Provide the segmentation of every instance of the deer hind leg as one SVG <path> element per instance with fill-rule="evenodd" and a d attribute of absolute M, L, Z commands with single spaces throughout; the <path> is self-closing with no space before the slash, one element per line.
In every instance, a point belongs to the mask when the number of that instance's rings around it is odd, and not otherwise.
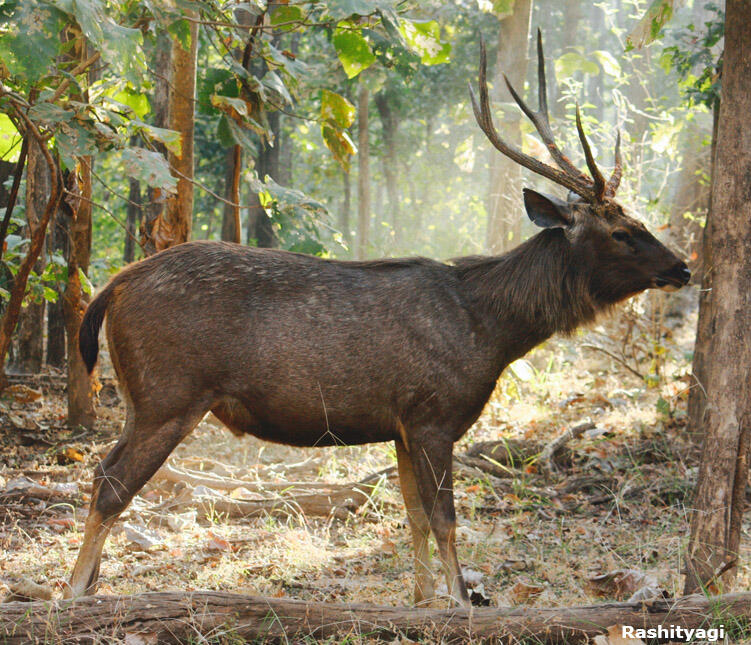
<path fill-rule="evenodd" d="M 453 494 L 452 467 L 452 456 L 453 444 L 433 435 L 428 440 L 414 446 L 409 454 L 414 469 L 416 484 L 437 545 L 447 584 L 448 591 L 453 603 L 470 606 L 469 597 L 458 560 L 455 544 L 456 522 Z"/>
<path fill-rule="evenodd" d="M 430 536 L 431 527 L 418 490 L 412 463 L 408 452 L 402 440 L 396 440 L 396 449 L 400 484 L 413 540 L 415 576 L 414 601 L 416 605 L 428 602 L 435 598 L 434 578 L 430 566 L 431 560 L 428 541 Z"/>
<path fill-rule="evenodd" d="M 123 435 L 114 448 L 96 469 L 89 514 L 85 526 L 84 539 L 69 583 L 64 592 L 66 598 L 88 595 L 95 592 L 103 546 L 111 527 L 136 494 L 161 466 L 178 443 L 190 433 L 207 409 L 193 410 L 161 423 L 139 421 L 132 408 L 129 405 Z"/>

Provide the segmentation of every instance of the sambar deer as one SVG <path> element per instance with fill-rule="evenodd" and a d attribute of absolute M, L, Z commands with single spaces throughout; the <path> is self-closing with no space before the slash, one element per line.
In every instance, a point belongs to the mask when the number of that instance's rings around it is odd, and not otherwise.
<path fill-rule="evenodd" d="M 99 331 L 105 317 L 109 350 L 128 411 L 122 436 L 96 470 L 85 535 L 66 596 L 94 592 L 103 544 L 117 516 L 207 412 L 212 411 L 232 432 L 302 447 L 394 441 L 399 475 L 414 545 L 415 603 L 436 597 L 427 539 L 434 535 L 451 599 L 467 606 L 469 598 L 455 550 L 455 514 L 452 484 L 452 446 L 477 420 L 505 367 L 556 332 L 568 333 L 613 305 L 648 288 L 681 288 L 690 278 L 688 267 L 613 199 L 622 174 L 618 139 L 613 173 L 607 182 L 595 164 L 577 109 L 576 126 L 591 177 L 580 172 L 555 144 L 548 120 L 543 51 L 538 32 L 539 111 L 532 111 L 508 84 L 515 101 L 534 124 L 558 168 L 544 163 L 505 143 L 493 125 L 486 81 L 486 54 L 481 47 L 478 99 L 470 93 L 477 122 L 499 152 L 579 196 L 569 202 L 524 189 L 527 216 L 544 230 L 503 256 L 460 258 L 446 263 L 421 258 L 339 261 L 218 242 L 192 242 L 171 248 L 123 269 L 89 305 L 80 332 L 80 351 L 90 372 L 97 361 Z"/>

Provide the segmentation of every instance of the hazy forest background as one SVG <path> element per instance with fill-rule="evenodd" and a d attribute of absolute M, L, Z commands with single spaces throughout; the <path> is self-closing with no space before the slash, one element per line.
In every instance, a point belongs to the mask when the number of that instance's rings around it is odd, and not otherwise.
<path fill-rule="evenodd" d="M 670 597 L 697 590 L 720 592 L 751 583 L 739 470 L 748 452 L 747 431 L 709 428 L 701 372 L 712 375 L 712 356 L 742 368 L 749 353 L 713 353 L 709 313 L 699 320 L 700 302 L 711 299 L 712 246 L 705 235 L 720 117 L 725 2 L 664 0 L 517 0 L 264 2 L 106 0 L 13 0 L 0 3 L 0 375 L 0 545 L 0 583 L 14 590 L 21 579 L 56 585 L 66 578 L 81 536 L 91 469 L 116 439 L 124 413 L 106 354 L 93 380 L 84 371 L 75 343 L 86 301 L 124 265 L 189 239 L 223 240 L 343 259 L 420 255 L 445 260 L 462 255 L 503 253 L 536 232 L 523 211 L 521 187 L 561 192 L 501 156 L 487 141 L 473 118 L 467 83 L 476 83 L 481 37 L 487 45 L 495 122 L 504 136 L 543 160 L 548 153 L 506 90 L 502 74 L 536 104 L 535 30 L 544 37 L 551 119 L 558 142 L 583 167 L 573 118 L 578 101 L 599 164 L 609 170 L 617 131 L 621 136 L 625 172 L 618 198 L 688 262 L 695 278 L 679 293 L 648 292 L 572 338 L 555 338 L 508 368 L 477 426 L 456 447 L 460 560 L 473 570 L 477 597 L 493 604 L 581 605 L 602 598 L 626 600 L 636 592 Z M 130 507 L 106 548 L 101 581 L 106 592 L 209 588 L 310 599 L 409 604 L 410 547 L 397 486 L 391 477 L 366 478 L 394 464 L 393 447 L 295 450 L 233 437 L 208 417 Z M 716 539 L 691 514 L 700 479 L 734 510 Z M 296 497 L 322 481 L 350 496 L 315 509 Z M 701 467 L 705 434 L 717 431 L 709 445 L 724 453 L 711 477 Z M 552 457 L 544 448 L 568 429 L 576 430 Z M 367 496 L 352 492 L 363 478 L 372 484 Z"/>

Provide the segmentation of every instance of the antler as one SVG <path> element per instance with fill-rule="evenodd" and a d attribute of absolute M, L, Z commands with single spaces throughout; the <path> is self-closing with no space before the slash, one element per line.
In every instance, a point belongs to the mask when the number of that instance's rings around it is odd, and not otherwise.
<path fill-rule="evenodd" d="M 622 174 L 622 161 L 620 149 L 621 137 L 620 132 L 618 129 L 616 139 L 614 157 L 614 169 L 607 183 L 606 190 L 606 195 L 611 197 L 614 196 L 619 186 Z"/>
<path fill-rule="evenodd" d="M 597 166 L 582 125 L 580 109 L 578 103 L 576 105 L 576 125 L 578 134 L 585 156 L 586 163 L 592 177 L 594 193 L 597 201 L 601 201 L 605 193 L 605 180 Z"/>
<path fill-rule="evenodd" d="M 577 105 L 577 128 L 592 178 L 588 177 L 578 169 L 558 147 L 554 140 L 548 114 L 547 101 L 545 67 L 541 33 L 539 29 L 537 36 L 539 110 L 535 112 L 520 97 L 504 74 L 504 79 L 511 94 L 517 104 L 533 124 L 560 170 L 544 163 L 507 144 L 499 135 L 493 124 L 490 108 L 486 76 L 486 53 L 484 44 L 481 40 L 479 80 L 480 99 L 479 106 L 471 85 L 470 92 L 475 117 L 481 128 L 493 145 L 501 152 L 521 165 L 565 187 L 591 202 L 601 201 L 605 195 L 614 195 L 620 181 L 622 171 L 620 152 L 620 133 L 616 140 L 615 166 L 612 176 L 606 184 L 595 162 L 581 124 L 581 119 Z"/>
<path fill-rule="evenodd" d="M 578 177 L 583 181 L 588 182 L 589 180 L 565 155 L 558 147 L 554 140 L 548 114 L 545 66 L 541 32 L 538 28 L 537 33 L 538 77 L 538 92 L 539 108 L 537 112 L 532 111 L 516 91 L 504 73 L 504 79 L 511 94 L 517 104 L 534 125 L 543 142 L 561 170 L 574 177 Z"/>
<path fill-rule="evenodd" d="M 583 181 L 548 165 L 507 144 L 500 136 L 494 126 L 490 112 L 489 97 L 486 76 L 486 52 L 484 42 L 481 42 L 479 79 L 480 104 L 470 84 L 469 88 L 474 114 L 478 124 L 493 145 L 502 153 L 524 167 L 569 189 L 590 201 L 594 199 L 591 187 L 585 185 Z"/>

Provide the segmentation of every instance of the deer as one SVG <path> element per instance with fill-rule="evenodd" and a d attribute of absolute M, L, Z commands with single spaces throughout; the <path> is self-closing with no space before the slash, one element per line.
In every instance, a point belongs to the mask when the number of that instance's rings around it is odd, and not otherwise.
<path fill-rule="evenodd" d="M 421 258 L 344 261 L 214 241 L 193 241 L 173 247 L 123 268 L 89 304 L 80 328 L 79 349 L 90 374 L 97 363 L 99 332 L 105 321 L 109 351 L 127 412 L 120 439 L 96 468 L 82 545 L 64 596 L 71 597 L 95 593 L 104 542 L 112 525 L 137 493 L 209 411 L 234 433 L 295 446 L 326 446 L 394 442 L 400 484 L 413 544 L 415 578 L 414 601 L 418 605 L 437 600 L 429 546 L 430 535 L 435 540 L 451 603 L 471 606 L 455 547 L 456 521 L 452 476 L 452 448 L 479 417 L 505 367 L 554 334 L 568 334 L 632 296 L 652 288 L 674 290 L 688 284 L 688 267 L 615 200 L 622 173 L 619 133 L 615 141 L 614 170 L 607 181 L 597 167 L 576 106 L 576 127 L 590 175 L 581 172 L 555 144 L 548 116 L 542 36 L 537 32 L 539 110 L 533 111 L 505 79 L 514 100 L 534 125 L 556 166 L 547 164 L 506 143 L 494 126 L 488 94 L 485 46 L 480 45 L 479 100 L 470 84 L 470 98 L 477 123 L 494 148 L 517 163 L 571 192 L 566 200 L 524 188 L 523 199 L 527 216 L 541 231 L 504 255 L 464 257 L 444 262 Z"/>

